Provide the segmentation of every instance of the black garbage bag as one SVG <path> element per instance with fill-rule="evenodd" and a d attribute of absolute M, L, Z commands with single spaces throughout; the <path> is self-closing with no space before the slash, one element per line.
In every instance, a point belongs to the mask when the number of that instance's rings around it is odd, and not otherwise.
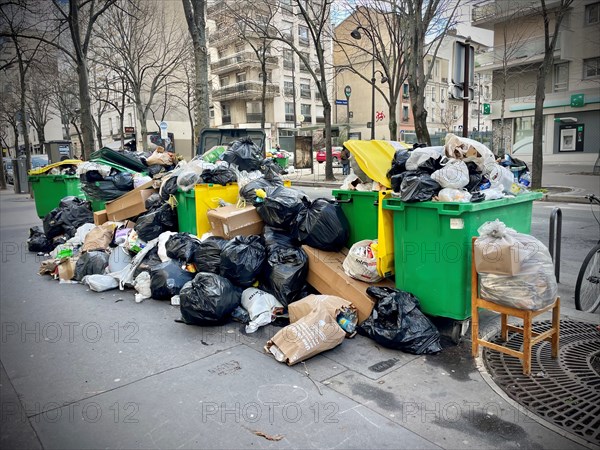
<path fill-rule="evenodd" d="M 200 240 L 188 233 L 176 233 L 178 234 L 171 235 L 165 244 L 166 252 L 168 257 L 188 263 L 194 262 L 196 252 L 201 243 Z"/>
<path fill-rule="evenodd" d="M 137 233 L 139 238 L 146 242 L 148 242 L 156 238 L 162 233 L 166 231 L 176 231 L 178 225 L 176 211 L 169 204 L 165 203 L 154 210 L 145 213 L 138 217 L 134 228 Z"/>
<path fill-rule="evenodd" d="M 283 181 L 279 179 L 272 180 L 268 180 L 264 178 L 259 178 L 249 182 L 241 188 L 239 193 L 241 198 L 242 196 L 247 202 L 252 203 L 256 198 L 256 189 L 262 189 L 268 192 L 279 186 L 283 187 Z"/>
<path fill-rule="evenodd" d="M 52 245 L 53 245 L 55 249 L 57 246 L 65 244 L 67 241 L 68 240 L 66 236 L 62 235 L 61 235 L 52 239 Z"/>
<path fill-rule="evenodd" d="M 193 279 L 195 274 L 187 271 L 180 267 L 181 263 L 175 260 L 169 260 L 151 268 L 150 270 L 151 284 L 151 294 L 153 299 L 160 300 L 168 300 L 172 297 L 179 294 L 181 289 L 185 284 Z"/>
<path fill-rule="evenodd" d="M 230 147 L 221 155 L 221 159 L 233 165 L 236 165 L 240 171 L 247 170 L 245 171 L 259 170 L 263 159 L 263 154 L 259 147 L 255 145 L 250 138 L 247 138 L 236 141 L 234 141 Z"/>
<path fill-rule="evenodd" d="M 168 178 L 162 186 L 160 192 L 161 197 L 164 201 L 168 201 L 170 196 L 176 194 L 178 189 L 177 180 L 177 176 L 172 176 Z"/>
<path fill-rule="evenodd" d="M 390 178 L 392 189 L 395 192 L 399 193 L 402 181 L 406 176 L 412 175 L 416 175 L 420 172 L 416 171 L 407 171 L 392 175 Z"/>
<path fill-rule="evenodd" d="M 133 278 L 135 279 L 142 271 L 150 272 L 152 268 L 161 264 L 162 262 L 158 254 L 158 247 L 156 246 L 149 250 L 148 252 L 144 257 L 140 263 L 135 269 Z"/>
<path fill-rule="evenodd" d="M 275 245 L 267 249 L 267 260 L 264 271 L 262 285 L 264 290 L 274 295 L 281 304 L 285 306 L 306 296 L 307 292 L 306 278 L 308 273 L 308 258 L 304 250 L 300 247 Z"/>
<path fill-rule="evenodd" d="M 160 196 L 159 194 L 155 193 L 151 195 L 146 199 L 144 204 L 147 211 L 153 211 L 157 209 L 162 206 L 165 202 Z"/>
<path fill-rule="evenodd" d="M 231 313 L 240 305 L 242 289 L 236 286 L 228 279 L 214 273 L 198 272 L 192 282 L 187 283 L 180 291 L 180 309 L 183 321 L 188 324 L 207 325 L 218 325 L 227 321 Z"/>
<path fill-rule="evenodd" d="M 431 157 L 419 164 L 418 169 L 421 172 L 426 173 L 430 175 L 434 172 L 444 167 L 444 162 L 446 158 L 443 156 L 436 157 L 438 158 Z"/>
<path fill-rule="evenodd" d="M 334 202 L 324 198 L 319 198 L 309 204 L 308 206 L 301 209 L 297 216 L 294 228 L 295 235 L 299 242 L 324 251 L 340 251 L 345 245 L 349 236 L 349 224 L 339 205 Z"/>
<path fill-rule="evenodd" d="M 123 191 L 129 191 L 134 189 L 134 182 L 132 174 L 128 172 L 121 172 L 116 174 L 111 178 L 116 188 Z"/>
<path fill-rule="evenodd" d="M 62 214 L 62 210 L 59 208 L 55 208 L 46 215 L 43 220 L 43 229 L 45 234 L 48 239 L 52 239 L 65 233 L 64 232 L 60 218 Z"/>
<path fill-rule="evenodd" d="M 73 196 L 73 200 L 67 203 L 66 202 L 64 207 L 60 206 L 61 212 L 59 220 L 65 235 L 73 237 L 79 227 L 86 223 L 94 223 L 93 213 L 90 202 L 81 199 Z M 60 203 L 62 204 L 65 199 Z"/>
<path fill-rule="evenodd" d="M 301 209 L 305 208 L 305 202 L 308 203 L 309 199 L 303 192 L 282 186 L 267 190 L 267 197 L 261 202 L 255 204 L 257 212 L 261 217 L 266 225 L 280 228 L 289 229 L 292 225 L 296 217 L 299 213 Z"/>
<path fill-rule="evenodd" d="M 104 180 L 103 176 L 99 171 L 95 170 L 90 170 L 83 174 L 82 174 L 80 178 L 81 180 L 90 183 L 94 183 L 92 182 Z"/>
<path fill-rule="evenodd" d="M 80 180 L 81 188 L 86 195 L 86 198 L 98 201 L 108 201 L 113 200 L 129 192 L 131 189 L 122 190 L 116 187 L 112 176 L 94 181 L 87 181 L 86 177 L 90 172 L 80 175 Z"/>
<path fill-rule="evenodd" d="M 235 308 L 231 314 L 231 318 L 235 321 L 245 324 L 248 324 L 250 321 L 250 316 L 247 310 L 243 308 L 244 307 L 240 305 Z"/>
<path fill-rule="evenodd" d="M 59 203 L 58 208 L 63 209 L 81 205 L 81 204 L 86 203 L 88 203 L 86 201 L 78 197 L 72 196 L 68 196 L 62 198 Z"/>
<path fill-rule="evenodd" d="M 469 192 L 471 193 L 479 191 L 479 186 L 482 184 L 483 176 L 476 163 L 471 161 L 466 163 L 469 173 L 469 182 L 465 188 Z"/>
<path fill-rule="evenodd" d="M 147 170 L 148 176 L 153 177 L 156 175 L 165 171 L 165 167 L 161 165 L 157 164 L 152 164 L 154 165 L 149 165 Z"/>
<path fill-rule="evenodd" d="M 262 161 L 261 168 L 261 172 L 263 172 L 265 179 L 270 180 L 281 180 L 280 174 L 286 172 L 273 158 L 267 158 Z"/>
<path fill-rule="evenodd" d="M 198 272 L 220 273 L 221 252 L 224 247 L 229 241 L 223 238 L 215 236 L 211 236 L 202 241 L 196 248 L 193 258 L 194 263 Z"/>
<path fill-rule="evenodd" d="M 417 172 L 408 175 L 402 178 L 400 189 L 400 199 L 405 202 L 419 202 L 431 200 L 434 195 L 441 189 L 441 186 L 435 181 L 427 173 Z"/>
<path fill-rule="evenodd" d="M 441 351 L 440 338 L 438 330 L 424 314 L 420 311 L 418 299 L 410 293 L 387 287 L 380 287 L 372 286 L 367 289 L 367 293 L 376 300 L 375 307 L 370 317 L 363 322 L 358 328 L 359 333 L 369 337 L 385 347 L 396 349 L 413 354 L 433 354 Z"/>
<path fill-rule="evenodd" d="M 53 250 L 55 246 L 51 240 L 49 240 L 40 227 L 36 226 L 31 228 L 30 229 L 29 237 L 27 241 L 28 251 L 33 252 L 40 252 L 47 253 Z"/>
<path fill-rule="evenodd" d="M 205 169 L 201 175 L 201 179 L 203 183 L 209 183 L 222 185 L 226 185 L 229 183 L 236 182 L 237 178 L 236 174 L 229 168 L 220 166 L 213 169 Z"/>
<path fill-rule="evenodd" d="M 288 231 L 283 229 L 267 226 L 265 226 L 263 232 L 263 237 L 267 251 L 272 250 L 276 247 L 297 247 L 299 243 L 292 234 Z"/>
<path fill-rule="evenodd" d="M 89 252 L 84 252 L 79 258 L 76 263 L 74 274 L 74 280 L 81 281 L 85 275 L 103 274 L 108 265 L 109 255 L 103 251 L 93 251 Z"/>
<path fill-rule="evenodd" d="M 256 280 L 262 271 L 266 256 L 266 252 L 261 240 L 260 236 L 252 235 L 254 236 L 236 236 L 225 245 L 221 252 L 220 267 L 220 274 L 239 286 L 246 287 L 250 287 Z"/>
<path fill-rule="evenodd" d="M 391 178 L 393 176 L 401 173 L 406 171 L 406 162 L 411 154 L 407 150 L 403 149 L 398 149 L 395 153 L 394 157 L 392 161 L 392 165 L 390 169 L 387 173 L 387 178 Z"/>

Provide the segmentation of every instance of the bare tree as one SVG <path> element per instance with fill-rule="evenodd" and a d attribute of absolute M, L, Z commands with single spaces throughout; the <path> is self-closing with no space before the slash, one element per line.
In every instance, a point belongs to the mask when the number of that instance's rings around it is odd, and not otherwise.
<path fill-rule="evenodd" d="M 147 151 L 147 124 L 155 97 L 170 85 L 177 82 L 174 76 L 176 70 L 180 68 L 185 50 L 183 35 L 179 25 L 174 18 L 165 22 L 165 7 L 163 2 L 143 0 L 121 0 L 120 7 L 113 10 L 108 15 L 102 31 L 98 33 L 99 40 L 95 48 L 97 60 L 103 63 L 109 70 L 122 75 L 127 81 L 140 120 L 143 149 Z"/>
<path fill-rule="evenodd" d="M 32 71 L 30 81 L 26 95 L 30 123 L 36 131 L 39 144 L 43 147 L 45 140 L 45 126 L 51 119 L 50 109 L 52 89 L 50 81 L 56 75 L 56 71 L 47 70 L 47 67 L 35 67 Z"/>
<path fill-rule="evenodd" d="M 189 33 L 192 39 L 195 74 L 194 77 L 194 99 L 195 121 L 193 147 L 198 140 L 201 129 L 210 127 L 209 105 L 208 56 L 206 34 L 206 0 L 182 0 Z"/>
<path fill-rule="evenodd" d="M 70 125 L 77 122 L 80 106 L 77 74 L 75 69 L 66 63 L 59 72 L 54 80 L 52 88 L 52 94 L 50 97 L 51 105 L 61 113 L 61 123 L 63 127 L 63 135 L 64 139 L 70 139 Z M 79 134 L 79 138 L 82 150 L 83 152 L 83 137 Z M 84 155 L 86 159 L 89 157 Z"/>
<path fill-rule="evenodd" d="M 20 104 L 17 91 L 16 93 L 15 83 L 8 83 L 0 103 L 0 122 L 4 123 L 9 125 L 13 133 L 14 155 L 18 157 L 18 150 L 19 132 L 20 126 L 18 117 L 19 117 Z M 10 147 L 7 147 L 10 152 Z"/>
<path fill-rule="evenodd" d="M 183 61 L 183 70 L 179 72 L 178 77 L 179 84 L 177 86 L 174 93 L 172 94 L 175 101 L 185 108 L 189 120 L 192 139 L 191 140 L 191 154 L 194 155 L 196 150 L 195 121 L 195 116 L 196 110 L 195 105 L 196 101 L 195 88 L 195 65 L 188 62 L 191 60 L 184 56 Z"/>
<path fill-rule="evenodd" d="M 425 89 L 430 78 L 437 54 L 444 37 L 449 29 L 453 26 L 455 13 L 461 1 L 439 0 L 402 0 L 401 5 L 398 11 L 402 16 L 408 31 L 404 56 L 406 59 L 411 107 L 413 114 L 417 139 L 421 142 L 432 143 L 427 126 L 427 111 L 425 107 Z M 425 69 L 423 62 L 426 54 L 433 56 L 429 67 Z M 427 38 L 433 34 L 436 38 L 427 43 Z"/>
<path fill-rule="evenodd" d="M 396 13 L 401 1 L 395 0 L 358 0 L 357 7 L 346 20 L 346 24 L 340 33 L 336 34 L 336 41 L 340 52 L 346 57 L 347 63 L 336 68 L 341 69 L 347 69 L 361 78 L 369 84 L 373 83 L 370 67 L 373 58 L 386 78 L 387 90 L 381 87 L 375 83 L 375 89 L 381 93 L 388 107 L 389 128 L 391 140 L 396 140 L 398 136 L 398 125 L 397 110 L 402 88 L 407 76 L 405 60 L 403 56 L 403 50 L 406 46 L 406 37 L 407 27 L 402 15 Z M 350 31 L 355 29 L 359 31 L 366 29 L 363 33 L 370 33 L 367 37 L 371 40 L 371 44 L 351 38 Z M 359 62 L 357 56 L 364 54 L 368 58 Z"/>
<path fill-rule="evenodd" d="M 570 8 L 574 0 L 560 0 L 559 5 L 554 8 L 547 7 L 545 0 L 541 0 L 541 13 L 543 17 L 544 27 L 544 59 L 537 71 L 533 140 L 532 169 L 532 189 L 540 189 L 542 185 L 543 159 L 543 121 L 544 117 L 543 112 L 543 105 L 545 98 L 545 89 L 546 77 L 552 68 L 554 63 L 554 54 L 561 24 L 569 8 Z M 550 22 L 553 18 L 553 25 L 552 30 Z"/>

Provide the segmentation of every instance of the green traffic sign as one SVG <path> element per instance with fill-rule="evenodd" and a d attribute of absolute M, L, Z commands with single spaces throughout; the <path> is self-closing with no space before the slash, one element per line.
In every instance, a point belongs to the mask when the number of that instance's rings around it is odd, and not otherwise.
<path fill-rule="evenodd" d="M 584 98 L 584 94 L 573 94 L 571 95 L 570 106 L 573 107 L 583 107 L 585 103 Z"/>
<path fill-rule="evenodd" d="M 346 85 L 345 88 L 344 93 L 345 91 L 345 96 L 348 98 L 350 98 L 351 94 L 351 87 L 350 85 Z"/>
<path fill-rule="evenodd" d="M 483 113 L 484 115 L 488 115 L 491 114 L 491 104 L 487 103 L 484 103 L 483 106 Z"/>

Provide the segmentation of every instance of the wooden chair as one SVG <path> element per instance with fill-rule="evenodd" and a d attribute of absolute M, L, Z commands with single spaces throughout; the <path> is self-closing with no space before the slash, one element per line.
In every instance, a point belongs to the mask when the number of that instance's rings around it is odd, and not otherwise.
<path fill-rule="evenodd" d="M 479 297 L 478 274 L 475 267 L 474 250 L 475 237 L 472 239 L 472 259 L 471 301 L 472 353 L 473 357 L 477 356 L 480 345 L 521 359 L 524 375 L 531 375 L 531 350 L 534 345 L 544 340 L 551 341 L 551 354 L 553 358 L 558 357 L 560 321 L 560 300 L 558 296 L 553 303 L 539 310 L 524 310 L 497 304 L 486 300 Z M 481 339 L 479 335 L 479 312 L 477 308 L 481 308 L 501 313 L 501 337 L 506 342 L 508 338 L 508 331 L 523 333 L 523 351 L 519 351 Z M 540 314 L 552 310 L 552 325 L 550 329 L 541 333 L 532 332 L 532 320 Z M 523 327 L 512 326 L 507 323 L 509 315 L 523 320 Z"/>

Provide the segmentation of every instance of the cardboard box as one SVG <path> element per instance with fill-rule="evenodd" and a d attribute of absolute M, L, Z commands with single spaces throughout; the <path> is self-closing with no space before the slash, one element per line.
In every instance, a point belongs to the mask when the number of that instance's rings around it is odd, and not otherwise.
<path fill-rule="evenodd" d="M 108 222 L 108 216 L 106 210 L 100 210 L 102 211 L 97 211 L 93 213 L 94 220 L 94 224 L 99 226 L 107 222 Z"/>
<path fill-rule="evenodd" d="M 109 220 L 114 221 L 122 221 L 139 215 L 147 211 L 145 205 L 145 200 L 153 194 L 159 192 L 152 187 L 154 181 L 149 181 L 124 195 L 110 202 L 106 202 L 106 212 Z"/>
<path fill-rule="evenodd" d="M 366 283 L 352 278 L 346 275 L 343 268 L 343 262 L 349 250 L 344 248 L 341 252 L 328 252 L 320 250 L 304 245 L 303 248 L 307 253 L 309 267 L 307 281 L 313 287 L 321 294 L 338 296 L 351 302 L 358 311 L 358 323 L 360 324 L 370 316 L 376 301 L 366 293 L 366 289 L 370 286 L 385 286 L 395 288 L 394 283 L 390 280 L 386 279 L 376 283 Z"/>
<path fill-rule="evenodd" d="M 231 205 L 207 211 L 207 216 L 211 226 L 213 235 L 229 239 L 240 235 L 244 236 L 259 235 L 263 233 L 264 224 L 261 218 L 256 211 L 255 206 L 247 206 L 244 208 L 239 208 L 234 205 Z"/>

